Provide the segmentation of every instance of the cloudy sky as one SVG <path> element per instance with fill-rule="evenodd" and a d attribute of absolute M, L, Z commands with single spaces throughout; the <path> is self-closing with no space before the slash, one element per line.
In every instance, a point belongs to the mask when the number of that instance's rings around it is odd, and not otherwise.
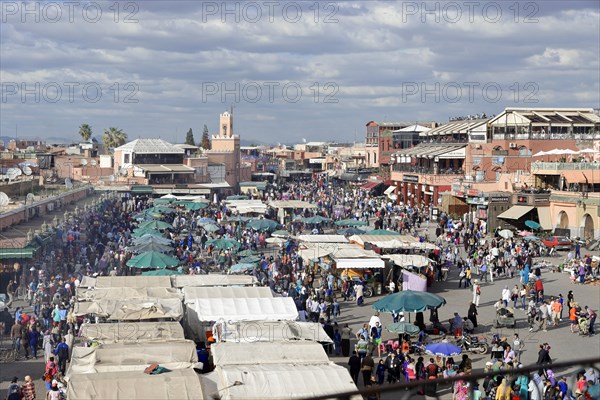
<path fill-rule="evenodd" d="M 480 2 L 295 2 L 272 1 L 248 2 L 152 1 L 108 2 L 0 2 L 0 63 L 2 88 L 0 135 L 7 136 L 76 138 L 80 123 L 89 123 L 97 136 L 110 125 L 122 128 L 131 138 L 158 137 L 180 143 L 191 126 L 198 141 L 205 123 L 212 134 L 218 130 L 218 114 L 233 105 L 236 131 L 243 139 L 274 143 L 290 143 L 305 140 L 364 141 L 365 123 L 371 120 L 447 121 L 449 116 L 499 112 L 505 107 L 599 107 L 600 3 L 596 1 Z"/>

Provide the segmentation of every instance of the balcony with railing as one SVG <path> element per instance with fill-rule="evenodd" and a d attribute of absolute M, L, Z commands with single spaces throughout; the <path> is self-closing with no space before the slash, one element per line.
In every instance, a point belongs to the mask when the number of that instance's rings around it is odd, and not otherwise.
<path fill-rule="evenodd" d="M 508 133 L 496 132 L 492 134 L 492 139 L 495 140 L 600 140 L 600 130 L 588 133 L 580 133 L 558 132 L 534 132 Z"/>
<path fill-rule="evenodd" d="M 543 162 L 537 161 L 531 164 L 532 171 L 548 170 L 551 171 L 574 170 L 591 170 L 600 171 L 600 162 Z"/>
<path fill-rule="evenodd" d="M 392 170 L 392 171 L 397 172 L 404 172 L 418 174 L 425 174 L 448 175 L 464 175 L 464 170 L 460 168 L 432 168 L 428 167 L 418 166 L 407 164 L 394 164 Z"/>

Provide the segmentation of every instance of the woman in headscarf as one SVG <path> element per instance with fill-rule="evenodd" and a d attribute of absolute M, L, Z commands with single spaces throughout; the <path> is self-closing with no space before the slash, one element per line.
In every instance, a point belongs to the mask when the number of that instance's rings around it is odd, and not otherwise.
<path fill-rule="evenodd" d="M 496 391 L 495 400 L 511 400 L 511 391 L 512 393 L 511 387 L 508 382 L 506 378 L 504 378 L 501 383 L 498 387 Z"/>
<path fill-rule="evenodd" d="M 534 372 L 533 379 L 529 382 L 528 386 L 528 390 L 530 394 L 529 400 L 542 400 L 543 396 L 543 394 L 544 386 L 539 374 Z"/>
<path fill-rule="evenodd" d="M 518 376 L 515 382 L 515 384 L 519 386 L 519 390 L 518 395 L 520 399 L 527 399 L 528 393 L 528 389 L 529 379 L 527 375 L 523 374 Z"/>
<path fill-rule="evenodd" d="M 44 353 L 44 357 L 45 361 L 48 361 L 49 357 L 52 353 L 52 336 L 50 331 L 46 330 L 44 333 L 42 346 Z"/>

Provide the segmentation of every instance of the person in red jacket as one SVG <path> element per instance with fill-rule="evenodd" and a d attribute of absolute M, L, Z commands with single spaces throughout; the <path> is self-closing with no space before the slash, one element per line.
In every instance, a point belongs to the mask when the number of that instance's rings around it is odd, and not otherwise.
<path fill-rule="evenodd" d="M 544 289 L 543 284 L 541 279 L 537 279 L 535 282 L 535 289 L 537 297 L 537 302 L 539 302 L 543 301 L 544 297 Z"/>

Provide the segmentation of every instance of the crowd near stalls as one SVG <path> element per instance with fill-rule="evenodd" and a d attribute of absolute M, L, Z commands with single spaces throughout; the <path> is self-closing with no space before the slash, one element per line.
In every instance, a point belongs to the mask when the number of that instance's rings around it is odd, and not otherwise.
<path fill-rule="evenodd" d="M 550 298 L 544 294 L 542 271 L 533 260 L 532 243 L 513 236 L 489 235 L 483 222 L 453 221 L 443 214 L 437 221 L 430 221 L 428 208 L 406 207 L 360 189 L 340 187 L 319 179 L 287 183 L 260 199 L 231 198 L 214 204 L 197 197 L 180 198 L 170 195 L 158 199 L 130 194 L 105 196 L 98 204 L 66 219 L 54 229 L 37 262 L 27 266 L 25 272 L 9 283 L 7 308 L 1 314 L 4 334 L 10 336 L 21 358 L 44 358 L 43 380 L 51 399 L 63 394 L 69 399 L 118 398 L 126 399 L 277 398 L 314 396 L 356 390 L 358 383 L 357 365 L 366 386 L 391 382 L 472 372 L 469 359 L 454 363 L 455 349 L 432 350 L 426 348 L 427 337 L 445 333 L 464 350 L 471 339 L 465 334 L 476 329 L 480 295 L 484 282 L 518 275 L 522 284 L 499 294 L 496 310 L 508 324 L 511 308 L 527 307 L 532 329 L 548 329 L 564 303 L 575 333 L 593 335 L 596 311 L 579 305 L 570 291 L 566 297 Z M 467 316 L 440 322 L 437 316 L 438 300 L 419 308 L 396 300 L 409 296 L 417 298 L 438 281 L 448 280 L 449 271 L 459 271 L 458 288 L 471 289 L 474 297 Z M 352 303 L 361 307 L 366 296 L 385 295 L 381 312 L 390 312 L 398 325 L 388 330 L 399 335 L 401 340 L 383 343 L 381 322 L 376 314 L 357 334 L 337 322 L 343 307 Z M 500 338 L 493 343 L 509 355 L 496 358 L 490 368 L 516 368 L 519 361 Z M 351 356 L 351 342 L 358 342 L 348 370 L 331 362 L 329 356 Z M 488 396 L 504 383 L 493 381 L 482 388 Z M 429 363 L 414 353 L 429 350 L 435 358 Z M 552 379 L 547 369 L 542 367 L 538 379 Z M 14 307 L 15 295 L 20 293 L 25 306 Z M 405 313 L 416 313 L 414 323 L 406 323 Z M 456 395 L 469 392 L 464 384 L 455 388 Z M 435 236 L 430 238 L 426 228 L 436 225 Z M 429 324 L 424 321 L 423 310 L 430 310 Z M 31 391 L 27 378 L 20 392 Z M 588 380 L 579 392 L 588 393 Z M 375 367 L 372 355 L 382 359 Z M 586 319 L 587 329 L 578 322 Z"/>

